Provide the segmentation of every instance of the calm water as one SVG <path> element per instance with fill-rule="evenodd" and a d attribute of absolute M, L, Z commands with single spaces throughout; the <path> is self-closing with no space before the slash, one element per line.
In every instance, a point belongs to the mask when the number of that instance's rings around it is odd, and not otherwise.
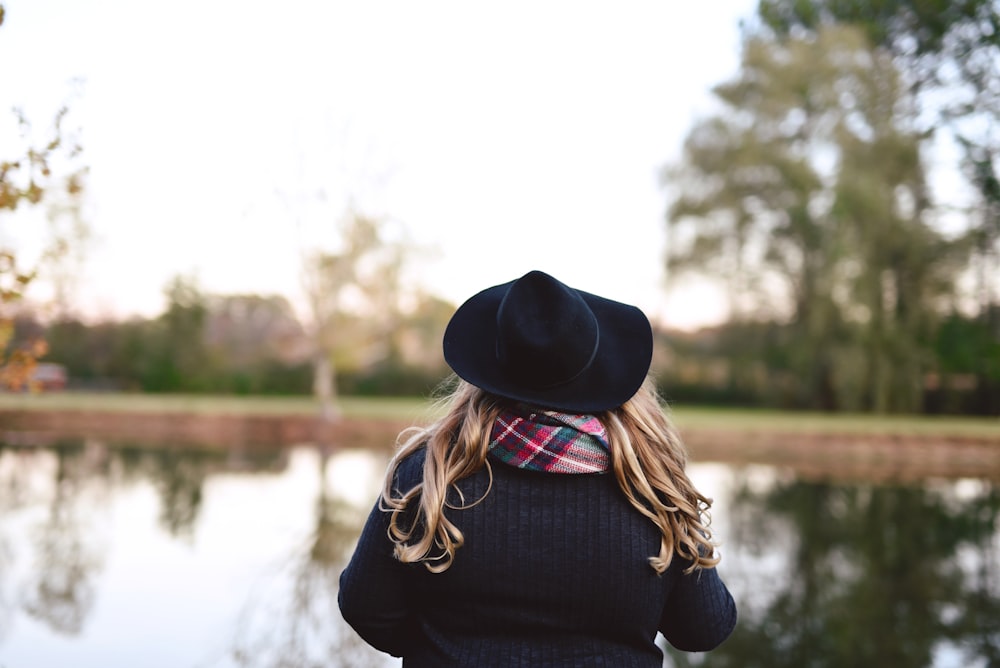
<path fill-rule="evenodd" d="M 309 447 L 261 457 L 109 448 L 93 441 L 45 449 L 0 448 L 0 668 L 181 668 L 398 666 L 364 646 L 342 622 L 336 607 L 337 579 L 376 492 L 386 459 L 366 451 L 342 450 L 326 456 Z M 899 484 L 799 479 L 779 467 L 699 463 L 690 467 L 695 483 L 716 500 L 713 523 L 723 543 L 721 571 L 741 606 L 741 622 L 732 639 L 709 655 L 668 654 L 667 666 L 967 667 L 1000 665 L 1000 482 L 967 478 Z"/>

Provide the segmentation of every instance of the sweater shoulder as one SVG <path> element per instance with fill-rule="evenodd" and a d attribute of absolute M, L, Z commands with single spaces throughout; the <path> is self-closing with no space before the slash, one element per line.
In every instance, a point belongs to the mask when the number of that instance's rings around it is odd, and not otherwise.
<path fill-rule="evenodd" d="M 393 489 L 401 493 L 405 493 L 417 485 L 422 481 L 424 464 L 426 457 L 426 447 L 420 447 L 413 452 L 408 454 L 397 462 L 393 474 Z"/>

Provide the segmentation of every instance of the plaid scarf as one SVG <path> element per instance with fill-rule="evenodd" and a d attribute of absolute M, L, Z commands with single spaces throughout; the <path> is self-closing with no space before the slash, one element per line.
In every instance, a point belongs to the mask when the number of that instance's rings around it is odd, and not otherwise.
<path fill-rule="evenodd" d="M 498 416 L 491 430 L 490 450 L 493 455 L 509 465 L 532 470 L 568 474 L 601 473 L 607 471 L 610 465 L 609 448 L 605 428 L 596 417 L 589 415 L 579 415 L 536 409 L 523 404 L 518 404 Z"/>

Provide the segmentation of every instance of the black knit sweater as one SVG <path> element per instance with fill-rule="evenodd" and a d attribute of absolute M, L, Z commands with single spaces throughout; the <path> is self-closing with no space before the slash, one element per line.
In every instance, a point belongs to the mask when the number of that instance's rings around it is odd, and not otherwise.
<path fill-rule="evenodd" d="M 611 474 L 568 475 L 526 471 L 493 461 L 494 482 L 484 500 L 471 508 L 445 511 L 466 536 L 451 567 L 443 573 L 431 573 L 421 564 L 403 564 L 394 559 L 387 533 L 388 514 L 372 509 L 352 559 L 340 578 L 339 602 L 344 619 L 373 647 L 403 658 L 404 667 L 599 666 L 661 668 L 663 659 L 654 639 L 659 630 L 675 648 L 707 652 L 729 636 L 736 622 L 735 603 L 714 568 L 683 575 L 682 570 L 691 563 L 676 557 L 661 577 L 648 565 L 648 558 L 659 553 L 660 538 L 657 528 L 628 503 Z M 397 473 L 398 488 L 409 489 L 421 479 L 422 451 L 402 462 Z M 488 473 L 483 470 L 460 483 L 467 502 L 480 498 L 488 483 Z"/>

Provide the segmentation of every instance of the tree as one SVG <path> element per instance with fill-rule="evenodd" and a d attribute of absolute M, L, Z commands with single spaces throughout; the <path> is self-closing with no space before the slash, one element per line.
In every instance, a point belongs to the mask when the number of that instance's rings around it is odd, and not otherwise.
<path fill-rule="evenodd" d="M 349 210 L 338 224 L 340 246 L 335 252 L 316 250 L 306 258 L 303 269 L 303 281 L 309 308 L 314 360 L 314 391 L 321 403 L 321 417 L 334 420 L 338 415 L 336 404 L 336 362 L 360 364 L 371 363 L 389 354 L 389 335 L 399 320 L 402 292 L 402 273 L 408 251 L 406 239 L 392 237 L 387 220 Z"/>
<path fill-rule="evenodd" d="M 178 276 L 170 281 L 164 291 L 168 301 L 167 309 L 157 320 L 151 333 L 152 338 L 142 385 L 148 390 L 165 392 L 188 391 L 204 391 L 211 382 L 214 371 L 205 335 L 207 314 L 206 298 L 195 279 L 190 277 Z"/>
<path fill-rule="evenodd" d="M 962 162 L 954 167 L 963 171 L 975 197 L 963 213 L 973 247 L 970 265 L 977 287 L 976 301 L 983 328 L 994 330 L 993 338 L 975 351 L 982 367 L 989 367 L 991 348 L 1000 342 L 989 316 L 1000 302 L 1000 179 L 997 162 L 1000 158 L 1000 4 L 992 0 L 882 0 L 876 3 L 865 0 L 759 0 L 758 12 L 764 28 L 777 35 L 815 35 L 826 26 L 845 24 L 859 27 L 874 45 L 888 51 L 920 104 L 921 129 L 929 133 L 950 135 Z M 978 374 L 981 394 L 1000 393 L 1000 387 L 988 375 Z"/>
<path fill-rule="evenodd" d="M 297 387 L 290 387 L 288 382 L 308 378 L 304 373 L 309 362 L 309 340 L 290 303 L 285 297 L 274 295 L 239 294 L 210 296 L 206 301 L 207 306 L 205 336 L 209 356 L 217 366 L 217 377 L 213 379 L 215 391 L 250 393 L 297 391 Z M 307 382 L 303 389 L 308 390 Z"/>
<path fill-rule="evenodd" d="M 0 214 L 10 214 L 23 207 L 49 206 L 50 221 L 68 214 L 74 222 L 73 234 L 85 236 L 85 226 L 80 215 L 80 199 L 83 191 L 86 168 L 80 164 L 81 147 L 74 133 L 67 132 L 64 126 L 69 109 L 64 105 L 56 114 L 49 136 L 39 144 L 32 140 L 31 124 L 20 109 L 13 110 L 23 143 L 18 155 L 0 159 Z M 10 349 L 14 334 L 11 314 L 3 311 L 0 315 L 0 385 L 19 388 L 27 385 L 37 358 L 45 353 L 45 344 L 39 341 L 31 341 L 22 346 Z M 0 308 L 8 311 L 11 304 L 20 300 L 28 286 L 36 277 L 38 267 L 28 267 L 13 248 L 0 248 Z M 43 254 L 43 260 L 57 261 L 68 256 L 67 238 L 57 234 Z M 5 9 L 0 3 L 0 25 L 4 23 Z"/>
<path fill-rule="evenodd" d="M 930 225 L 931 204 L 924 180 L 920 151 L 924 137 L 914 127 L 914 108 L 892 60 L 884 52 L 869 47 L 862 32 L 849 28 L 822 29 L 814 39 L 791 37 L 778 41 L 759 36 L 746 39 L 739 76 L 713 89 L 722 111 L 696 124 L 686 140 L 681 163 L 665 172 L 665 185 L 675 193 L 668 214 L 668 274 L 697 270 L 728 277 L 733 293 L 737 320 L 788 319 L 787 349 L 789 393 L 811 407 L 917 411 L 930 322 L 938 298 L 949 292 L 962 246 L 949 243 Z"/>

